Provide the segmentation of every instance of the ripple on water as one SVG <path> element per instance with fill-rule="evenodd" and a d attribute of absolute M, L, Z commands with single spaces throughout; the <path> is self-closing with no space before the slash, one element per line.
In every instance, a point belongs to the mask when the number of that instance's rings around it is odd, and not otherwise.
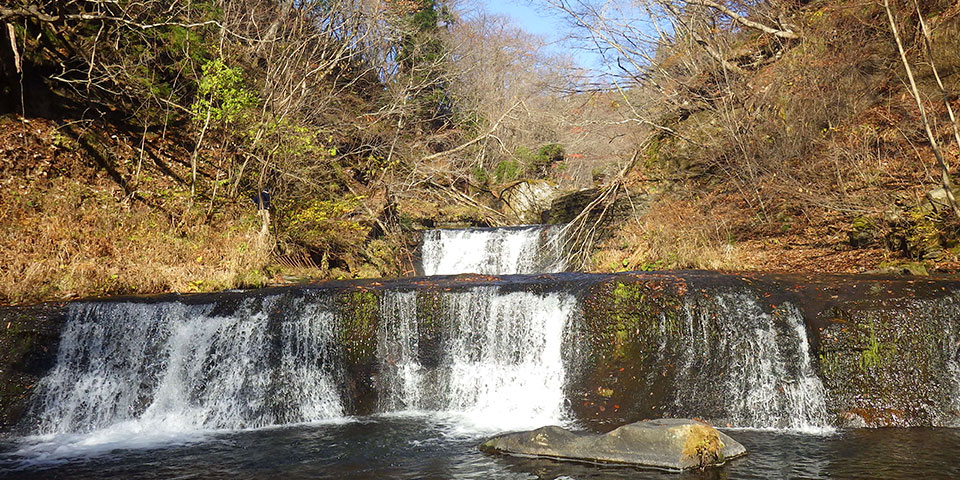
<path fill-rule="evenodd" d="M 7 441 L 0 446 L 0 478 L 67 478 L 76 479 L 125 478 L 212 478 L 447 479 L 666 479 L 675 480 L 724 478 L 751 479 L 788 478 L 900 479 L 905 478 L 960 478 L 956 454 L 960 449 L 960 430 L 925 428 L 844 431 L 830 436 L 807 435 L 760 431 L 733 431 L 729 433 L 748 448 L 748 455 L 721 468 L 702 472 L 675 473 L 502 456 L 487 456 L 476 450 L 484 434 L 464 435 L 451 428 L 450 419 L 398 415 L 369 417 L 339 424 L 311 424 L 247 431 L 209 432 L 200 437 L 176 440 L 165 444 L 145 444 L 138 448 L 104 448 L 79 455 L 37 456 L 26 462 L 22 443 Z"/>

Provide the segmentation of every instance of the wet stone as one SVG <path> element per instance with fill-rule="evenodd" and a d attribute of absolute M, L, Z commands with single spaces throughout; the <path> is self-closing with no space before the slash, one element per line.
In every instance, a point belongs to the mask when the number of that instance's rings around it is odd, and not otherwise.
<path fill-rule="evenodd" d="M 484 452 L 523 456 L 545 457 L 561 460 L 683 470 L 721 465 L 730 459 L 744 455 L 747 451 L 740 443 L 709 425 L 690 419 L 661 419 L 643 421 L 625 425 L 605 434 L 578 434 L 557 426 L 549 426 L 530 431 L 506 434 L 488 440 L 479 447 Z"/>

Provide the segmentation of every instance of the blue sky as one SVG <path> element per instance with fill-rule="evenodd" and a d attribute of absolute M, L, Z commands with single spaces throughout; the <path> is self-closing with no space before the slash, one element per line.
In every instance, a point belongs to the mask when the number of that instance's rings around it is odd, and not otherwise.
<path fill-rule="evenodd" d="M 491 0 L 480 0 L 479 2 L 487 12 L 499 14 L 510 17 L 527 32 L 540 35 L 552 40 L 562 38 L 562 30 L 566 27 L 559 19 L 553 18 L 546 11 L 534 9 L 529 2 L 519 1 Z"/>
<path fill-rule="evenodd" d="M 576 49 L 560 44 L 569 31 L 569 23 L 563 18 L 559 12 L 555 12 L 541 5 L 534 5 L 531 1 L 479 0 L 476 2 L 488 13 L 503 15 L 511 18 L 520 27 L 529 33 L 542 36 L 553 45 L 554 52 L 570 54 L 580 66 L 588 68 L 599 69 L 601 62 L 599 55 Z"/>
<path fill-rule="evenodd" d="M 543 6 L 544 0 L 520 0 L 516 1 L 498 0 L 475 0 L 473 4 L 489 13 L 503 15 L 513 19 L 514 23 L 529 33 L 543 36 L 548 42 L 552 42 L 554 52 L 571 56 L 578 66 L 589 70 L 591 75 L 598 79 L 609 79 L 624 73 L 618 66 L 618 53 L 609 47 L 606 51 L 607 62 L 597 50 L 597 45 L 585 37 L 589 35 L 583 30 L 574 32 L 580 39 L 576 41 L 563 41 L 571 32 L 571 22 L 565 13 Z M 622 30 L 614 35 L 628 35 L 634 41 L 646 42 L 657 35 L 658 29 L 653 28 L 651 21 L 657 21 L 649 17 L 648 12 L 630 2 L 614 2 L 613 8 L 604 10 L 604 14 L 615 21 L 627 23 L 636 30 Z M 669 32 L 671 25 L 660 19 L 660 30 Z M 571 2 L 577 8 L 577 2 Z"/>

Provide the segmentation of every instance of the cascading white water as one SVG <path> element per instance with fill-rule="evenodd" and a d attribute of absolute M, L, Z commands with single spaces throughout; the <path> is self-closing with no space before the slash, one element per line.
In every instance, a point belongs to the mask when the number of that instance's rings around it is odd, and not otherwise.
<path fill-rule="evenodd" d="M 330 357 L 335 338 L 332 314 L 315 304 L 276 305 L 277 297 L 246 300 L 230 315 L 217 315 L 212 304 L 191 306 L 176 302 L 148 303 L 93 303 L 72 305 L 55 367 L 40 385 L 38 411 L 39 433 L 49 434 L 86 432 L 125 424 L 134 431 L 186 431 L 246 428 L 333 418 L 344 415 L 338 388 L 341 373 Z M 283 307 L 285 316 L 272 325 L 266 313 Z"/>
<path fill-rule="evenodd" d="M 682 325 L 683 332 L 674 348 L 683 362 L 677 370 L 677 407 L 684 409 L 682 403 L 705 396 L 719 400 L 724 421 L 734 427 L 787 430 L 808 433 L 827 433 L 832 431 L 827 415 L 825 388 L 811 365 L 808 341 L 802 315 L 794 306 L 784 304 L 776 317 L 763 311 L 755 294 L 744 292 L 725 292 L 714 294 L 709 301 L 695 304 L 688 299 Z M 712 380 L 720 381 L 715 392 L 704 387 Z M 670 335 L 663 334 L 661 351 L 669 348 L 665 343 L 670 342 Z M 712 331 L 719 330 L 719 335 L 710 335 Z M 705 373 L 717 378 L 704 378 Z"/>
<path fill-rule="evenodd" d="M 494 287 L 477 287 L 461 292 L 443 293 L 435 322 L 443 322 L 443 331 L 433 368 L 424 368 L 417 332 L 416 295 L 412 293 L 386 293 L 383 309 L 396 315 L 391 327 L 382 329 L 379 344 L 394 355 L 387 382 L 391 407 L 415 411 L 432 411 L 458 415 L 468 428 L 483 430 L 505 430 L 531 428 L 564 422 L 565 416 L 563 387 L 566 379 L 565 362 L 561 352 L 565 328 L 577 310 L 574 296 L 559 293 L 539 294 L 524 292 L 501 293 Z"/>
<path fill-rule="evenodd" d="M 380 323 L 378 331 L 377 356 L 381 362 L 381 385 L 380 398 L 381 408 L 387 411 L 410 411 L 419 407 L 418 402 L 422 395 L 422 385 L 425 369 L 420 361 L 417 309 L 417 293 L 412 291 L 405 292 L 385 292 L 381 301 L 381 309 L 382 317 L 387 320 Z"/>
<path fill-rule="evenodd" d="M 40 434 L 70 434 L 99 432 L 105 442 L 135 434 L 179 434 L 208 430 L 253 428 L 337 418 L 347 414 L 343 402 L 346 380 L 337 331 L 341 323 L 323 298 L 279 297 L 241 299 L 237 307 L 225 308 L 216 303 L 189 305 L 178 302 L 97 302 L 72 305 L 55 366 L 41 384 L 34 412 Z M 434 364 L 423 365 L 419 339 L 416 292 L 383 291 L 376 357 L 380 366 L 378 391 L 382 411 L 418 411 L 457 416 L 460 426 L 470 431 L 516 428 L 562 422 L 565 373 L 561 347 L 565 326 L 576 311 L 576 299 L 566 294 L 501 293 L 494 287 L 474 287 L 461 292 L 442 292 L 432 334 Z"/>
<path fill-rule="evenodd" d="M 223 315 L 215 304 L 187 305 L 177 302 L 137 303 L 85 303 L 72 306 L 55 367 L 41 383 L 36 408 L 39 434 L 88 432 L 124 424 L 135 430 L 156 428 L 168 431 L 251 428 L 336 418 L 347 414 L 343 404 L 345 376 L 337 331 L 340 322 L 323 298 L 250 297 Z M 570 324 L 579 316 L 575 296 L 563 293 L 501 292 L 497 287 L 481 286 L 450 292 L 429 292 L 437 298 L 429 311 L 420 311 L 416 291 L 382 291 L 376 346 L 380 410 L 454 413 L 475 429 L 513 429 L 563 422 L 567 363 L 562 352 Z M 680 321 L 681 334 L 668 334 L 666 317 L 661 324 L 661 364 L 677 362 L 674 410 L 697 414 L 698 402 L 722 402 L 715 414 L 733 426 L 815 432 L 828 430 L 824 389 L 811 364 L 804 323 L 797 309 L 784 305 L 777 316 L 764 312 L 754 294 L 746 291 L 714 293 L 707 300 L 690 301 Z"/>
<path fill-rule="evenodd" d="M 571 380 L 591 355 L 574 351 L 589 341 L 576 337 L 582 329 L 580 302 L 570 288 L 545 288 L 535 281 L 529 289 L 526 281 L 504 286 L 452 284 L 455 288 L 438 288 L 433 284 L 378 289 L 379 309 L 359 316 L 345 291 L 297 291 L 270 296 L 233 294 L 212 298 L 210 303 L 171 301 L 89 302 L 71 305 L 54 368 L 39 384 L 31 418 L 37 424 L 35 444 L 24 448 L 40 455 L 151 444 L 147 437 L 166 443 L 211 430 L 240 429 L 340 419 L 357 412 L 361 395 L 376 395 L 378 412 L 429 415 L 468 435 L 568 423 Z M 783 303 L 774 315 L 766 312 L 752 289 L 726 290 L 684 297 L 686 310 L 671 318 L 664 310 L 659 326 L 641 341 L 653 347 L 655 375 L 672 371 L 665 403 L 666 413 L 704 417 L 730 426 L 823 433 L 829 431 L 824 388 L 812 367 L 803 318 L 795 308 Z M 376 354 L 366 357 L 347 341 L 373 346 Z M 347 370 L 357 368 L 371 376 L 348 377 Z M 642 298 L 630 308 L 649 308 Z"/>
<path fill-rule="evenodd" d="M 422 262 L 425 275 L 448 275 L 464 273 L 471 273 L 495 275 L 546 273 L 561 272 L 567 267 L 562 255 L 560 238 L 562 225 L 485 229 L 479 228 L 430 230 L 425 233 L 422 249 Z"/>
<path fill-rule="evenodd" d="M 951 387 L 950 404 L 952 412 L 960 412 L 960 325 L 955 321 L 946 323 L 947 327 L 943 331 L 944 358 L 948 376 L 948 381 Z M 952 314 L 955 319 L 960 317 L 960 296 L 955 295 L 951 298 L 950 307 L 944 309 Z M 945 426 L 960 427 L 960 415 L 954 413 L 948 421 L 943 422 Z"/>

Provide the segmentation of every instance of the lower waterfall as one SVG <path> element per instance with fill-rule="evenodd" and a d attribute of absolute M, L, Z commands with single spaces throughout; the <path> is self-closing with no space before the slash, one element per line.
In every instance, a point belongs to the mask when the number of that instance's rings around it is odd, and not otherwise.
<path fill-rule="evenodd" d="M 736 475 L 775 478 L 870 478 L 878 461 L 901 464 L 896 452 L 915 441 L 937 471 L 953 467 L 960 437 L 948 428 L 862 428 L 875 426 L 956 427 L 960 375 L 960 282 L 876 279 L 855 284 L 844 277 L 826 277 L 807 286 L 791 277 L 727 275 L 705 272 L 633 273 L 619 274 L 562 274 L 359 280 L 212 294 L 117 298 L 74 302 L 57 310 L 58 343 L 52 345 L 20 421 L 0 439 L 0 478 L 7 472 L 83 478 L 148 476 L 159 464 L 180 476 L 224 468 L 225 476 L 254 477 L 266 470 L 324 478 L 500 478 L 514 466 L 477 451 L 480 437 L 559 424 L 576 430 L 607 431 L 626 423 L 655 418 L 699 418 L 753 444 L 751 456 L 723 467 Z M 808 462 L 797 466 L 798 451 Z"/>
<path fill-rule="evenodd" d="M 345 415 L 338 385 L 342 383 L 342 367 L 334 361 L 335 321 L 330 311 L 317 305 L 295 301 L 280 305 L 281 297 L 247 298 L 230 314 L 217 314 L 214 304 L 186 305 L 176 302 L 150 303 L 87 303 L 72 306 L 54 370 L 40 384 L 40 396 L 35 406 L 39 433 L 87 432 L 130 421 L 166 430 L 197 430 L 253 428 L 279 424 L 316 421 Z M 271 318 L 268 313 L 282 309 L 284 318 Z"/>
<path fill-rule="evenodd" d="M 806 329 L 801 312 L 793 305 L 785 302 L 773 311 L 767 310 L 754 290 L 733 286 L 687 291 L 685 286 L 676 291 L 659 282 L 638 282 L 608 284 L 586 305 L 585 320 L 576 336 L 589 339 L 573 357 L 580 359 L 575 389 L 581 392 L 582 400 L 575 405 L 580 418 L 596 417 L 596 423 L 615 423 L 624 418 L 647 418 L 670 417 L 701 418 L 720 426 L 739 428 L 783 430 L 808 433 L 827 433 L 832 431 L 827 405 L 827 393 L 814 368 Z M 618 415 L 609 411 L 625 411 Z"/>
<path fill-rule="evenodd" d="M 383 397 L 388 409 L 443 412 L 459 415 L 475 428 L 496 430 L 529 428 L 562 423 L 565 417 L 564 404 L 565 363 L 562 353 L 564 332 L 576 311 L 576 299 L 570 295 L 555 293 L 543 295 L 521 292 L 499 294 L 495 287 L 483 287 L 444 295 L 431 321 L 444 323 L 433 359 L 424 357 L 418 333 L 417 296 L 414 292 L 397 293 L 387 292 L 384 297 L 384 308 L 395 321 L 382 326 L 380 342 L 381 358 L 385 359 Z M 425 360 L 433 364 L 429 369 L 423 365 Z"/>
<path fill-rule="evenodd" d="M 723 423 L 736 427 L 771 429 L 783 429 L 808 433 L 832 432 L 827 415 L 826 392 L 811 364 L 808 340 L 801 313 L 794 307 L 787 305 L 777 316 L 764 312 L 754 295 L 743 292 L 729 292 L 717 295 L 696 310 L 688 302 L 685 315 L 688 337 L 681 341 L 685 360 L 679 369 L 677 382 L 678 400 L 684 395 L 697 395 L 695 389 L 704 385 L 703 371 L 722 375 L 716 397 L 722 399 Z M 709 343 L 707 331 L 712 327 L 727 329 L 715 342 Z"/>
<path fill-rule="evenodd" d="M 219 431 L 234 431 L 295 424 L 349 421 L 370 414 L 426 416 L 469 435 L 552 425 L 597 426 L 586 403 L 609 415 L 621 408 L 635 413 L 609 419 L 609 423 L 665 416 L 699 417 L 721 426 L 819 433 L 831 431 L 824 388 L 815 372 L 801 312 L 786 303 L 770 314 L 751 291 L 727 287 L 702 295 L 681 295 L 673 305 L 661 305 L 642 295 L 609 311 L 589 310 L 582 277 L 570 276 L 570 283 L 557 282 L 558 277 L 513 278 L 504 283 L 460 279 L 448 283 L 419 280 L 369 289 L 361 284 L 318 288 L 295 288 L 178 298 L 80 302 L 70 305 L 54 367 L 39 384 L 29 417 L 30 433 L 87 445 L 151 436 L 167 439 Z M 625 341 L 637 352 L 619 357 L 603 352 Z M 606 325 L 604 331 L 587 331 L 590 321 Z"/>
<path fill-rule="evenodd" d="M 347 321 L 329 298 L 278 295 L 246 298 L 232 302 L 187 305 L 179 302 L 95 302 L 72 305 L 54 370 L 42 381 L 34 408 L 37 434 L 85 433 L 125 424 L 134 430 L 191 431 L 244 429 L 336 419 L 352 414 L 343 341 Z M 376 337 L 375 371 L 379 413 L 404 412 L 431 412 L 457 416 L 467 429 L 485 431 L 562 423 L 564 416 L 564 361 L 561 351 L 565 327 L 576 310 L 576 298 L 566 294 L 499 293 L 495 287 L 479 287 L 440 295 L 428 321 L 439 323 L 418 331 L 424 320 L 418 317 L 416 293 L 383 291 Z"/>

